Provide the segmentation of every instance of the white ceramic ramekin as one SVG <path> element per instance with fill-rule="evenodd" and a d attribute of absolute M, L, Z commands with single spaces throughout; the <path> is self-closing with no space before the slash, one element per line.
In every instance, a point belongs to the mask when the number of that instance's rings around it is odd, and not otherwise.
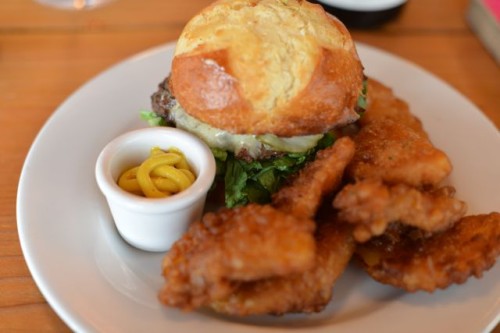
<path fill-rule="evenodd" d="M 107 144 L 100 154 L 96 163 L 95 174 L 98 185 L 107 200 L 116 226 L 122 237 L 130 244 L 142 250 L 158 252 L 168 250 L 175 241 L 180 238 L 187 229 L 190 223 L 200 218 L 203 212 L 206 196 L 214 180 L 216 167 L 214 157 L 206 144 L 195 136 L 179 129 L 166 127 L 152 127 L 133 131 L 123 134 Z M 194 183 L 187 189 L 170 197 L 158 199 L 144 198 L 124 191 L 117 184 L 117 180 L 121 173 L 131 167 L 141 164 L 149 155 L 151 148 L 157 146 L 165 150 L 173 147 L 180 149 L 184 154 L 197 177 Z"/>

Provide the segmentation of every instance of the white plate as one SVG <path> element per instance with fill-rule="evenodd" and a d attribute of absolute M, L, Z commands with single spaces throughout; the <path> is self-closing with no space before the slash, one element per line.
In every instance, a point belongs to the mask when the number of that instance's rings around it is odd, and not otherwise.
<path fill-rule="evenodd" d="M 106 143 L 123 132 L 145 126 L 138 116 L 138 109 L 150 108 L 149 97 L 169 70 L 174 44 L 169 44 L 140 54 L 109 69 L 85 85 L 64 102 L 43 127 L 30 150 L 22 172 L 17 199 L 18 229 L 24 255 L 38 287 L 59 316 L 75 331 L 90 332 L 265 332 L 305 331 L 324 332 L 471 332 L 489 331 L 498 322 L 500 315 L 500 265 L 496 265 L 481 280 L 471 279 L 465 284 L 432 294 L 422 293 L 408 294 L 373 281 L 356 268 L 350 267 L 337 284 L 333 300 L 324 312 L 314 315 L 265 316 L 238 320 L 221 317 L 205 311 L 186 313 L 161 306 L 155 297 L 162 283 L 160 272 L 161 254 L 145 253 L 130 247 L 118 236 L 103 198 L 94 180 L 94 165 L 99 152 Z M 358 49 L 368 74 L 393 87 L 397 94 L 409 102 L 413 110 L 423 121 L 435 144 L 448 152 L 455 167 L 450 180 L 457 188 L 457 196 L 466 200 L 472 213 L 500 211 L 500 134 L 475 106 L 446 84 L 428 73 L 401 59 L 365 45 L 359 45 Z"/>

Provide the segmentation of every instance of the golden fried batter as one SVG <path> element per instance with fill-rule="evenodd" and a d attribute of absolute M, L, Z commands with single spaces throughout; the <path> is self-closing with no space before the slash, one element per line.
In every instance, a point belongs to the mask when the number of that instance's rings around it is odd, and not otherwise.
<path fill-rule="evenodd" d="M 444 288 L 453 283 L 462 283 L 470 276 L 478 277 L 493 265 L 500 252 L 500 213 L 462 218 L 466 208 L 464 203 L 453 198 L 454 191 L 451 187 L 435 188 L 451 171 L 451 165 L 446 155 L 432 145 L 419 120 L 411 114 L 406 103 L 395 97 L 390 89 L 369 79 L 368 109 L 353 140 L 348 137 L 339 138 L 333 146 L 322 151 L 287 185 L 273 196 L 271 205 L 251 205 L 206 214 L 201 221 L 193 223 L 185 235 L 176 242 L 163 261 L 163 272 L 166 282 L 159 296 L 163 304 L 187 310 L 208 306 L 219 312 L 232 315 L 277 314 L 321 311 L 330 300 L 335 282 L 344 270 L 355 250 L 367 273 L 378 281 L 411 291 Z M 333 205 L 338 211 L 333 213 L 331 205 L 325 214 L 316 214 L 323 197 L 334 194 L 343 177 L 344 170 L 355 183 L 346 186 L 337 194 Z M 318 228 L 312 218 L 319 219 Z M 355 240 L 365 243 L 355 245 Z"/>
<path fill-rule="evenodd" d="M 329 221 L 320 224 L 316 233 L 317 253 L 314 266 L 303 273 L 293 274 L 282 277 L 271 278 L 242 284 L 226 299 L 212 303 L 210 306 L 218 312 L 233 315 L 243 316 L 261 314 L 281 314 L 293 312 L 320 312 L 329 302 L 332 295 L 332 290 L 335 282 L 345 269 L 353 253 L 355 247 L 351 229 L 348 225 Z"/>
<path fill-rule="evenodd" d="M 247 281 L 305 271 L 310 268 L 314 262 L 315 246 L 313 234 L 316 224 L 311 220 L 297 218 L 279 211 L 268 205 L 263 206 L 254 204 L 233 209 L 224 208 L 216 213 L 208 213 L 198 222 L 193 224 L 182 238 L 176 242 L 163 261 L 163 272 L 166 282 L 160 294 L 161 301 L 167 305 L 178 307 L 187 310 L 204 305 L 208 302 L 226 297 L 236 286 L 236 281 Z"/>
<path fill-rule="evenodd" d="M 402 183 L 417 187 L 424 185 L 436 185 L 451 173 L 451 164 L 447 156 L 441 151 L 435 148 L 428 139 L 409 127 L 391 119 L 382 119 L 366 124 L 355 137 L 356 149 L 354 157 L 347 170 L 350 177 L 358 180 L 369 179 L 381 179 L 385 182 L 392 184 Z"/>
<path fill-rule="evenodd" d="M 362 127 L 378 120 L 389 119 L 393 120 L 410 128 L 426 137 L 427 137 L 427 133 L 424 130 L 421 121 L 410 112 L 408 104 L 404 101 L 396 97 L 391 89 L 385 86 L 381 83 L 369 77 L 367 92 L 368 90 L 367 103 L 367 112 L 360 118 L 359 122 Z"/>
<path fill-rule="evenodd" d="M 368 100 L 367 111 L 360 120 L 361 129 L 354 137 L 356 145 L 356 151 L 354 157 L 347 170 L 349 176 L 357 180 L 370 179 L 379 179 L 391 184 L 402 183 L 417 187 L 428 185 L 436 185 L 451 173 L 452 166 L 447 156 L 440 150 L 434 147 L 423 128 L 419 119 L 411 114 L 406 103 L 394 96 L 392 90 L 372 79 L 368 80 Z"/>
<path fill-rule="evenodd" d="M 273 201 L 274 206 L 253 204 L 232 209 L 222 209 L 215 213 L 208 213 L 198 222 L 193 224 L 182 238 L 176 242 L 165 258 L 163 264 L 163 272 L 166 282 L 160 294 L 161 301 L 167 305 L 189 310 L 226 298 L 240 283 L 304 272 L 312 268 L 315 259 L 314 222 L 311 218 L 315 215 L 324 194 L 331 192 L 340 181 L 345 167 L 354 153 L 354 145 L 351 139 L 344 138 L 336 141 L 333 146 L 324 150 L 285 188 L 276 194 Z"/>
<path fill-rule="evenodd" d="M 462 201 L 453 198 L 455 190 L 450 187 L 444 187 L 440 189 L 426 192 L 402 184 L 387 186 L 376 180 L 369 180 L 347 185 L 338 193 L 333 202 L 333 206 L 339 210 L 339 219 L 355 225 L 354 236 L 357 241 L 364 242 L 374 236 L 381 235 L 386 229 L 390 222 L 398 222 L 420 228 L 425 231 L 432 232 L 444 230 L 463 217 L 466 212 L 466 204 Z"/>
<path fill-rule="evenodd" d="M 272 198 L 273 207 L 274 206 L 281 210 L 300 217 L 313 218 L 317 210 L 321 203 L 321 198 L 327 194 L 332 192 L 339 184 L 342 178 L 345 168 L 352 158 L 355 150 L 354 143 L 349 137 L 344 137 L 337 140 L 334 145 L 330 147 L 318 152 L 314 161 L 305 166 L 299 173 L 297 177 L 288 185 L 279 190 Z"/>
<path fill-rule="evenodd" d="M 419 290 L 431 292 L 438 288 L 443 289 L 454 283 L 459 284 L 464 283 L 470 276 L 481 277 L 482 273 L 494 265 L 496 258 L 500 253 L 500 213 L 491 213 L 487 215 L 470 216 L 463 218 L 451 228 L 443 232 L 428 237 L 420 232 L 410 228 L 399 225 L 395 225 L 383 235 L 357 247 L 356 251 L 369 275 L 379 282 L 392 285 L 413 292 Z"/>

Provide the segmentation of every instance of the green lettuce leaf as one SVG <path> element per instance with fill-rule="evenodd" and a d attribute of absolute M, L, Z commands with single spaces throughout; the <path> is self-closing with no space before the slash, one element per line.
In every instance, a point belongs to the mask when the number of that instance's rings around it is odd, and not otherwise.
<path fill-rule="evenodd" d="M 167 125 L 165 119 L 164 119 L 156 114 L 155 112 L 146 110 L 142 110 L 141 112 L 140 110 L 140 115 L 141 119 L 147 121 L 150 127 L 151 126 L 165 126 Z"/>
<path fill-rule="evenodd" d="M 244 163 L 234 158 L 230 158 L 226 160 L 226 165 L 225 182 L 225 202 L 227 207 L 233 207 L 239 205 L 243 205 L 249 202 L 246 194 L 244 190 L 247 184 L 248 178 L 248 174 L 244 167 Z"/>
<path fill-rule="evenodd" d="M 242 160 L 236 159 L 233 154 L 229 153 L 223 154 L 219 152 L 214 153 L 218 164 L 224 164 L 225 168 L 224 182 L 225 184 L 225 203 L 228 208 L 247 204 L 252 202 L 259 203 L 265 203 L 270 202 L 272 194 L 276 192 L 284 183 L 288 177 L 297 172 L 308 162 L 313 159 L 317 151 L 332 145 L 335 139 L 331 133 L 325 135 L 314 149 L 304 153 L 293 153 L 267 160 L 247 162 Z M 219 159 L 223 156 L 224 160 Z"/>
<path fill-rule="evenodd" d="M 368 84 L 368 80 L 366 79 L 363 80 L 362 90 L 359 96 L 358 95 L 357 106 L 357 111 L 360 115 L 361 116 L 363 115 L 367 108 L 367 96 Z"/>

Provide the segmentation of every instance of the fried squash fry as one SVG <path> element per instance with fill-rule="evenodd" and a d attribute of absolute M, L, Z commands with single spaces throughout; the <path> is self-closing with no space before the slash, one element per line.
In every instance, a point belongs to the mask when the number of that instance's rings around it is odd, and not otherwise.
<path fill-rule="evenodd" d="M 292 215 L 309 218 L 313 218 L 321 203 L 321 200 L 325 195 L 334 191 L 340 183 L 344 170 L 353 157 L 355 149 L 354 142 L 348 137 L 344 137 L 337 140 L 334 145 L 317 153 L 315 160 L 304 167 L 288 186 L 283 187 L 273 196 L 272 201 L 273 206 Z"/>
<path fill-rule="evenodd" d="M 454 198 L 454 188 L 439 185 L 451 173 L 452 165 L 447 156 L 432 144 L 419 119 L 411 114 L 407 104 L 395 96 L 391 89 L 372 79 L 368 80 L 368 110 L 359 122 L 359 128 L 353 126 L 347 131 L 339 131 L 343 136 L 331 147 L 319 152 L 315 158 L 272 197 L 272 203 L 267 205 L 252 204 L 231 209 L 224 208 L 204 215 L 200 221 L 195 222 L 164 258 L 162 270 L 165 282 L 159 296 L 161 303 L 187 311 L 207 307 L 224 314 L 239 316 L 268 314 L 307 313 L 321 311 L 330 301 L 335 283 L 354 255 L 373 279 L 411 292 L 422 290 L 430 292 L 450 285 L 463 283 L 471 276 L 479 277 L 494 264 L 500 252 L 500 213 L 463 217 L 466 212 L 466 203 Z M 334 198 L 332 205 L 322 203 L 324 197 Z"/>
<path fill-rule="evenodd" d="M 260 280 L 241 284 L 228 298 L 217 302 L 213 302 L 210 306 L 218 312 L 230 315 L 242 316 L 264 314 L 271 314 L 280 315 L 285 313 L 302 312 L 308 313 L 321 311 L 329 302 L 332 296 L 333 287 L 335 282 L 345 269 L 354 251 L 355 245 L 350 226 L 333 221 L 321 222 L 316 233 L 317 251 L 315 262 L 312 268 L 302 273 Z"/>
<path fill-rule="evenodd" d="M 419 119 L 411 114 L 407 104 L 394 96 L 391 90 L 375 80 L 370 79 L 368 85 L 368 104 L 366 112 L 360 121 L 360 130 L 354 137 L 356 145 L 356 151 L 354 157 L 347 170 L 349 176 L 354 180 L 379 179 L 390 184 L 405 184 L 416 187 L 435 186 L 445 179 L 451 173 L 452 165 L 446 154 L 432 145 Z"/>
<path fill-rule="evenodd" d="M 440 150 L 434 147 L 428 139 L 408 126 L 390 119 L 382 119 L 364 125 L 354 139 L 356 144 L 356 152 L 352 161 L 347 170 L 350 177 L 357 180 L 372 179 L 380 179 L 389 184 L 405 184 L 418 187 L 438 184 L 448 176 L 452 168 L 448 157 Z"/>
<path fill-rule="evenodd" d="M 193 224 L 188 231 L 172 248 L 163 260 L 163 274 L 167 282 L 159 295 L 161 300 L 165 304 L 188 310 L 204 305 L 208 302 L 226 297 L 234 290 L 237 281 L 246 281 L 301 272 L 310 268 L 314 264 L 315 246 L 313 235 L 315 225 L 312 220 L 300 219 L 275 209 L 268 205 L 251 204 L 244 207 L 229 209 L 224 208 L 216 213 L 208 213 L 198 222 Z"/>
<path fill-rule="evenodd" d="M 367 112 L 360 118 L 359 122 L 362 127 L 378 120 L 390 119 L 406 126 L 410 128 L 414 131 L 426 137 L 427 135 L 420 120 L 411 113 L 408 104 L 404 101 L 396 97 L 391 89 L 371 77 L 368 80 Z"/>
<path fill-rule="evenodd" d="M 452 187 L 445 187 L 430 191 L 424 191 L 402 184 L 388 186 L 377 180 L 366 180 L 347 185 L 338 193 L 333 202 L 333 206 L 338 209 L 339 219 L 355 225 L 354 236 L 358 242 L 364 242 L 375 236 L 381 235 L 391 223 L 397 222 L 416 227 L 428 232 L 437 232 L 448 228 L 465 215 L 467 206 L 463 201 L 453 198 L 455 192 Z"/>
<path fill-rule="evenodd" d="M 491 214 L 464 217 L 451 228 L 440 233 L 429 236 L 422 232 L 406 226 L 396 225 L 387 230 L 385 234 L 357 247 L 356 252 L 360 259 L 366 272 L 377 281 L 413 292 L 420 290 L 431 292 L 439 288 L 443 289 L 452 284 L 460 284 L 465 282 L 469 277 L 474 276 L 478 278 L 495 263 L 496 258 L 500 253 L 500 213 L 489 213 Z"/>
<path fill-rule="evenodd" d="M 241 283 L 305 272 L 314 266 L 316 247 L 314 237 L 315 223 L 312 219 L 321 202 L 323 195 L 331 192 L 340 181 L 345 167 L 354 153 L 354 144 L 350 138 L 341 138 L 332 146 L 319 153 L 317 158 L 306 166 L 291 183 L 276 195 L 273 206 L 252 204 L 232 209 L 223 208 L 214 213 L 208 213 L 203 216 L 202 220 L 192 224 L 186 234 L 175 243 L 163 262 L 163 272 L 166 282 L 160 293 L 160 300 L 167 305 L 190 310 L 227 298 Z"/>

